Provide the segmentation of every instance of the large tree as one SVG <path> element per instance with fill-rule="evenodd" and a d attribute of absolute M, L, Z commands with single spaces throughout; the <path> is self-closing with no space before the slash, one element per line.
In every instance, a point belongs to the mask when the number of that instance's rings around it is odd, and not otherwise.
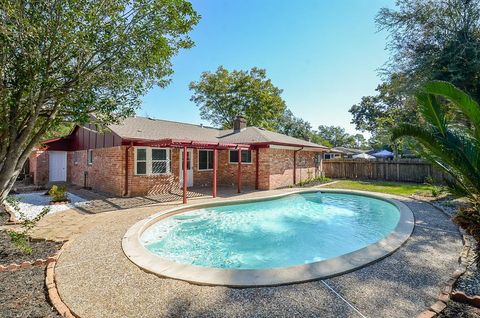
<path fill-rule="evenodd" d="M 356 147 L 356 138 L 345 131 L 345 129 L 339 126 L 333 126 L 319 125 L 317 133 L 323 140 L 325 140 L 333 147 L 337 147 L 341 146 L 346 147 Z"/>
<path fill-rule="evenodd" d="M 311 139 L 312 129 L 311 124 L 301 118 L 297 117 L 288 109 L 287 109 L 284 114 L 280 119 L 278 123 L 278 132 L 297 138 L 307 140 Z"/>
<path fill-rule="evenodd" d="M 32 149 L 47 131 L 65 123 L 85 122 L 93 118 L 100 124 L 108 124 L 133 113 L 140 102 L 140 97 L 154 85 L 166 86 L 172 73 L 170 60 L 180 49 L 192 47 L 193 43 L 187 34 L 198 21 L 199 17 L 189 2 L 182 0 L 120 0 L 24 1 L 8 0 L 1 3 L 0 11 L 0 202 L 4 200 Z"/>
<path fill-rule="evenodd" d="M 221 66 L 214 72 L 203 72 L 199 81 L 190 83 L 190 88 L 193 92 L 191 99 L 200 109 L 201 118 L 207 120 L 217 127 L 228 128 L 232 128 L 233 121 L 237 115 L 241 114 L 245 116 L 249 125 L 261 127 L 271 130 L 276 130 L 283 115 L 286 110 L 286 105 L 281 96 L 282 90 L 275 86 L 267 76 L 265 70 L 255 67 L 248 71 L 236 70 L 230 71 Z"/>
<path fill-rule="evenodd" d="M 370 131 L 374 134 L 392 127 L 396 122 L 418 122 L 416 99 L 411 97 L 422 84 L 430 80 L 439 80 L 448 81 L 470 94 L 476 101 L 480 100 L 480 0 L 403 0 L 397 1 L 395 9 L 381 9 L 376 19 L 379 30 L 383 30 L 389 33 L 387 48 L 390 52 L 390 58 L 381 71 L 384 81 L 377 87 L 377 95 L 363 97 L 360 103 L 353 106 L 350 111 L 353 116 L 352 123 L 356 124 L 357 129 Z"/>

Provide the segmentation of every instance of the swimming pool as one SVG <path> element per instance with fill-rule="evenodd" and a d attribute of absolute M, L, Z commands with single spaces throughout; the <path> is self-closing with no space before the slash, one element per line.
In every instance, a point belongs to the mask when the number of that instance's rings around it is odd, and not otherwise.
<path fill-rule="evenodd" d="M 305 264 L 324 260 L 355 251 L 371 244 L 383 238 L 393 230 L 399 221 L 400 214 L 395 205 L 385 201 L 358 195 L 314 192 L 296 194 L 271 200 L 198 209 L 169 217 L 149 227 L 141 236 L 141 240 L 145 247 L 153 253 L 180 263 L 219 268 L 253 269 L 278 268 Z"/>
<path fill-rule="evenodd" d="M 287 280 L 302 281 L 316 277 L 331 276 L 367 264 L 373 260 L 386 256 L 400 246 L 410 234 L 413 227 L 413 216 L 405 206 L 398 202 L 373 195 L 365 195 L 352 192 L 324 191 L 302 191 L 297 193 L 268 198 L 238 202 L 228 202 L 174 209 L 151 217 L 130 229 L 123 241 L 125 253 L 137 265 L 161 275 L 201 283 L 218 284 L 218 276 L 224 277 L 228 282 L 219 284 L 239 286 L 238 281 L 251 281 L 256 285 L 266 285 L 262 281 L 279 284 Z"/>

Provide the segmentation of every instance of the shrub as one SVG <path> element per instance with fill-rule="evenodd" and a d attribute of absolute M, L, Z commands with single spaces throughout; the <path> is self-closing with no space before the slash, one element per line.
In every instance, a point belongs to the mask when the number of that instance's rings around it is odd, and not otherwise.
<path fill-rule="evenodd" d="M 67 189 L 66 186 L 61 186 L 53 185 L 49 191 L 48 192 L 52 199 L 51 201 L 54 202 L 61 202 L 68 201 Z"/>
<path fill-rule="evenodd" d="M 310 185 L 316 183 L 323 183 L 327 182 L 332 180 L 331 179 L 323 176 L 319 176 L 319 177 L 310 178 L 303 181 L 301 181 L 296 185 L 301 186 Z"/>
<path fill-rule="evenodd" d="M 438 186 L 431 176 L 429 176 L 425 179 L 425 183 L 429 185 L 430 187 L 431 195 L 436 198 L 446 191 L 445 190 L 444 187 L 440 186 Z"/>

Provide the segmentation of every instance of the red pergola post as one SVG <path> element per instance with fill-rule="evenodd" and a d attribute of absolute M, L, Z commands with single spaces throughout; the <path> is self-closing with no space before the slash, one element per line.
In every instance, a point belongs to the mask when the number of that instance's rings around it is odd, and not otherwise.
<path fill-rule="evenodd" d="M 213 151 L 213 185 L 212 194 L 213 198 L 216 198 L 217 194 L 217 148 L 214 148 Z"/>
<path fill-rule="evenodd" d="M 237 193 L 241 193 L 241 164 L 242 158 L 241 153 L 242 149 L 240 148 L 238 148 L 238 163 L 237 180 Z"/>
<path fill-rule="evenodd" d="M 259 188 L 259 148 L 256 148 L 255 152 L 256 158 L 256 166 L 255 185 L 255 189 L 258 190 Z"/>
<path fill-rule="evenodd" d="M 293 185 L 297 184 L 296 183 L 296 155 L 297 151 L 295 150 L 294 149 L 293 164 Z"/>
<path fill-rule="evenodd" d="M 186 204 L 187 202 L 187 148 L 185 145 L 183 148 L 183 203 Z"/>

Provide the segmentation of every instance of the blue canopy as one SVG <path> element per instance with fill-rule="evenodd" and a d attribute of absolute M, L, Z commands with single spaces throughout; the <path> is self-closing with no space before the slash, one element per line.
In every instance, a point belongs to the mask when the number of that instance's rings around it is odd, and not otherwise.
<path fill-rule="evenodd" d="M 382 150 L 378 152 L 372 154 L 372 156 L 379 158 L 392 158 L 394 157 L 394 153 L 387 150 Z"/>

